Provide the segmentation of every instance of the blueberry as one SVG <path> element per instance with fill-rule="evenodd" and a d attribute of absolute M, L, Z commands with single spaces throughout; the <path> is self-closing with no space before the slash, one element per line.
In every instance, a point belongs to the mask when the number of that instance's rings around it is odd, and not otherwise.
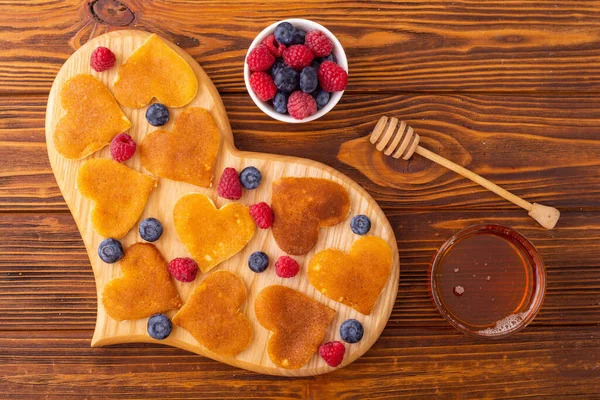
<path fill-rule="evenodd" d="M 149 335 L 153 338 L 157 340 L 162 340 L 166 338 L 171 334 L 172 328 L 172 323 L 170 319 L 164 314 L 154 314 L 149 318 L 147 326 L 147 331 Z"/>
<path fill-rule="evenodd" d="M 252 190 L 257 188 L 261 182 L 262 176 L 261 172 L 257 168 L 250 166 L 243 169 L 240 174 L 240 179 L 242 186 L 246 189 Z"/>
<path fill-rule="evenodd" d="M 364 235 L 370 231 L 371 227 L 371 222 L 369 218 L 365 215 L 356 215 L 351 219 L 350 226 L 353 232 L 358 235 Z"/>
<path fill-rule="evenodd" d="M 342 340 L 348 343 L 355 343 L 359 342 L 362 338 L 364 333 L 364 329 L 361 323 L 354 319 L 349 319 L 344 321 L 340 327 L 340 333 Z"/>
<path fill-rule="evenodd" d="M 254 252 L 249 256 L 248 263 L 249 267 L 253 272 L 260 273 L 264 272 L 268 266 L 269 262 L 268 256 L 263 252 Z"/>
<path fill-rule="evenodd" d="M 276 73 L 274 81 L 276 86 L 280 91 L 288 93 L 292 92 L 298 88 L 299 80 L 299 74 L 292 67 L 284 66 Z"/>
<path fill-rule="evenodd" d="M 310 94 L 315 98 L 317 106 L 317 109 L 320 109 L 324 107 L 329 101 L 330 97 L 330 93 L 325 91 L 321 88 L 317 86 L 317 89 Z"/>
<path fill-rule="evenodd" d="M 287 22 L 282 22 L 276 26 L 274 33 L 275 38 L 277 42 L 283 44 L 287 46 L 291 44 L 294 38 L 296 31 L 294 27 L 291 23 Z"/>
<path fill-rule="evenodd" d="M 287 106 L 288 96 L 284 93 L 280 91 L 278 91 L 273 99 L 273 106 L 276 112 L 280 113 L 281 114 L 287 114 Z"/>
<path fill-rule="evenodd" d="M 149 124 L 156 126 L 162 126 L 166 124 L 169 119 L 169 111 L 167 107 L 162 104 L 158 103 L 154 103 L 149 106 L 146 112 L 146 118 Z"/>
<path fill-rule="evenodd" d="M 114 263 L 120 260 L 124 255 L 123 248 L 121 242 L 115 239 L 111 238 L 107 238 L 101 242 L 98 248 L 98 255 L 104 262 L 109 263 Z"/>
<path fill-rule="evenodd" d="M 310 65 L 310 66 L 314 68 L 314 69 L 318 71 L 319 68 L 321 63 L 321 59 L 314 58 Z"/>
<path fill-rule="evenodd" d="M 285 65 L 282 58 L 277 58 L 271 68 L 271 76 L 274 80 L 275 78 L 275 76 L 280 69 Z"/>
<path fill-rule="evenodd" d="M 305 67 L 300 74 L 300 81 L 299 85 L 301 90 L 306 93 L 311 93 L 316 89 L 318 85 L 317 70 L 311 67 Z"/>
<path fill-rule="evenodd" d="M 163 228 L 161 223 L 157 219 L 153 218 L 147 218 L 142 221 L 139 226 L 139 233 L 142 238 L 146 241 L 151 242 L 158 240 L 161 236 L 163 232 Z"/>
<path fill-rule="evenodd" d="M 306 32 L 300 29 L 295 29 L 295 32 L 293 36 L 292 43 L 293 44 L 305 44 L 305 38 Z"/>
<path fill-rule="evenodd" d="M 337 59 L 333 53 L 333 52 L 328 55 L 320 59 L 320 61 L 321 63 L 327 61 L 331 61 L 335 63 L 337 63 Z"/>

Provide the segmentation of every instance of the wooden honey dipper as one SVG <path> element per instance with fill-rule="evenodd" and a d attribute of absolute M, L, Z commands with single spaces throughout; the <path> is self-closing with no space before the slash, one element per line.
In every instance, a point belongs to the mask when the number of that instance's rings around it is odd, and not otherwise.
<path fill-rule="evenodd" d="M 382 152 L 387 156 L 407 160 L 416 153 L 461 175 L 486 188 L 507 200 L 528 211 L 528 215 L 534 219 L 546 229 L 553 229 L 560 216 L 560 212 L 555 208 L 535 203 L 531 203 L 513 194 L 484 178 L 436 154 L 419 145 L 420 138 L 409 125 L 395 118 L 390 118 L 382 116 L 372 132 L 370 138 L 370 142 L 375 145 L 377 150 Z"/>

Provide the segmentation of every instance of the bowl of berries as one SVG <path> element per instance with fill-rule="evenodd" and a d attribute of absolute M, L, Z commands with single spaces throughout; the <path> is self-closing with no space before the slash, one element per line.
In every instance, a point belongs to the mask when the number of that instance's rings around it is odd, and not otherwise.
<path fill-rule="evenodd" d="M 296 123 L 307 122 L 320 118 L 332 109 L 340 100 L 348 82 L 348 65 L 345 53 L 339 41 L 329 30 L 315 22 L 303 19 L 287 19 L 268 26 L 257 36 L 249 47 L 244 66 L 244 77 L 247 90 L 252 99 L 261 110 L 274 119 L 285 122 Z"/>

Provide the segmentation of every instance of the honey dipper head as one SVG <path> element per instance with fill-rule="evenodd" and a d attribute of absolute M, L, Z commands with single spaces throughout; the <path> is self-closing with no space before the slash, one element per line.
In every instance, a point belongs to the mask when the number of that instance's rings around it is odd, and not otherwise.
<path fill-rule="evenodd" d="M 418 146 L 420 138 L 418 134 L 414 133 L 414 130 L 404 122 L 400 121 L 396 118 L 381 117 L 371 134 L 370 142 L 375 145 L 377 150 L 382 152 L 387 156 L 391 156 L 394 158 L 402 158 L 407 161 L 414 153 Z"/>

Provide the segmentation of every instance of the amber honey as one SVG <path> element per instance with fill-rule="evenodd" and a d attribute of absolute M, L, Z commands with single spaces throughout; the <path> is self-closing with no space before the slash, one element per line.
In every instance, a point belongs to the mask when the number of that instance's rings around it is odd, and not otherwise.
<path fill-rule="evenodd" d="M 536 249 L 524 236 L 509 228 L 497 225 L 478 225 L 464 230 L 455 235 L 440 248 L 433 260 L 430 281 L 433 299 L 443 316 L 456 328 L 468 334 L 487 337 L 502 337 L 520 330 L 534 318 L 542 304 L 545 288 L 545 271 L 543 263 Z"/>

